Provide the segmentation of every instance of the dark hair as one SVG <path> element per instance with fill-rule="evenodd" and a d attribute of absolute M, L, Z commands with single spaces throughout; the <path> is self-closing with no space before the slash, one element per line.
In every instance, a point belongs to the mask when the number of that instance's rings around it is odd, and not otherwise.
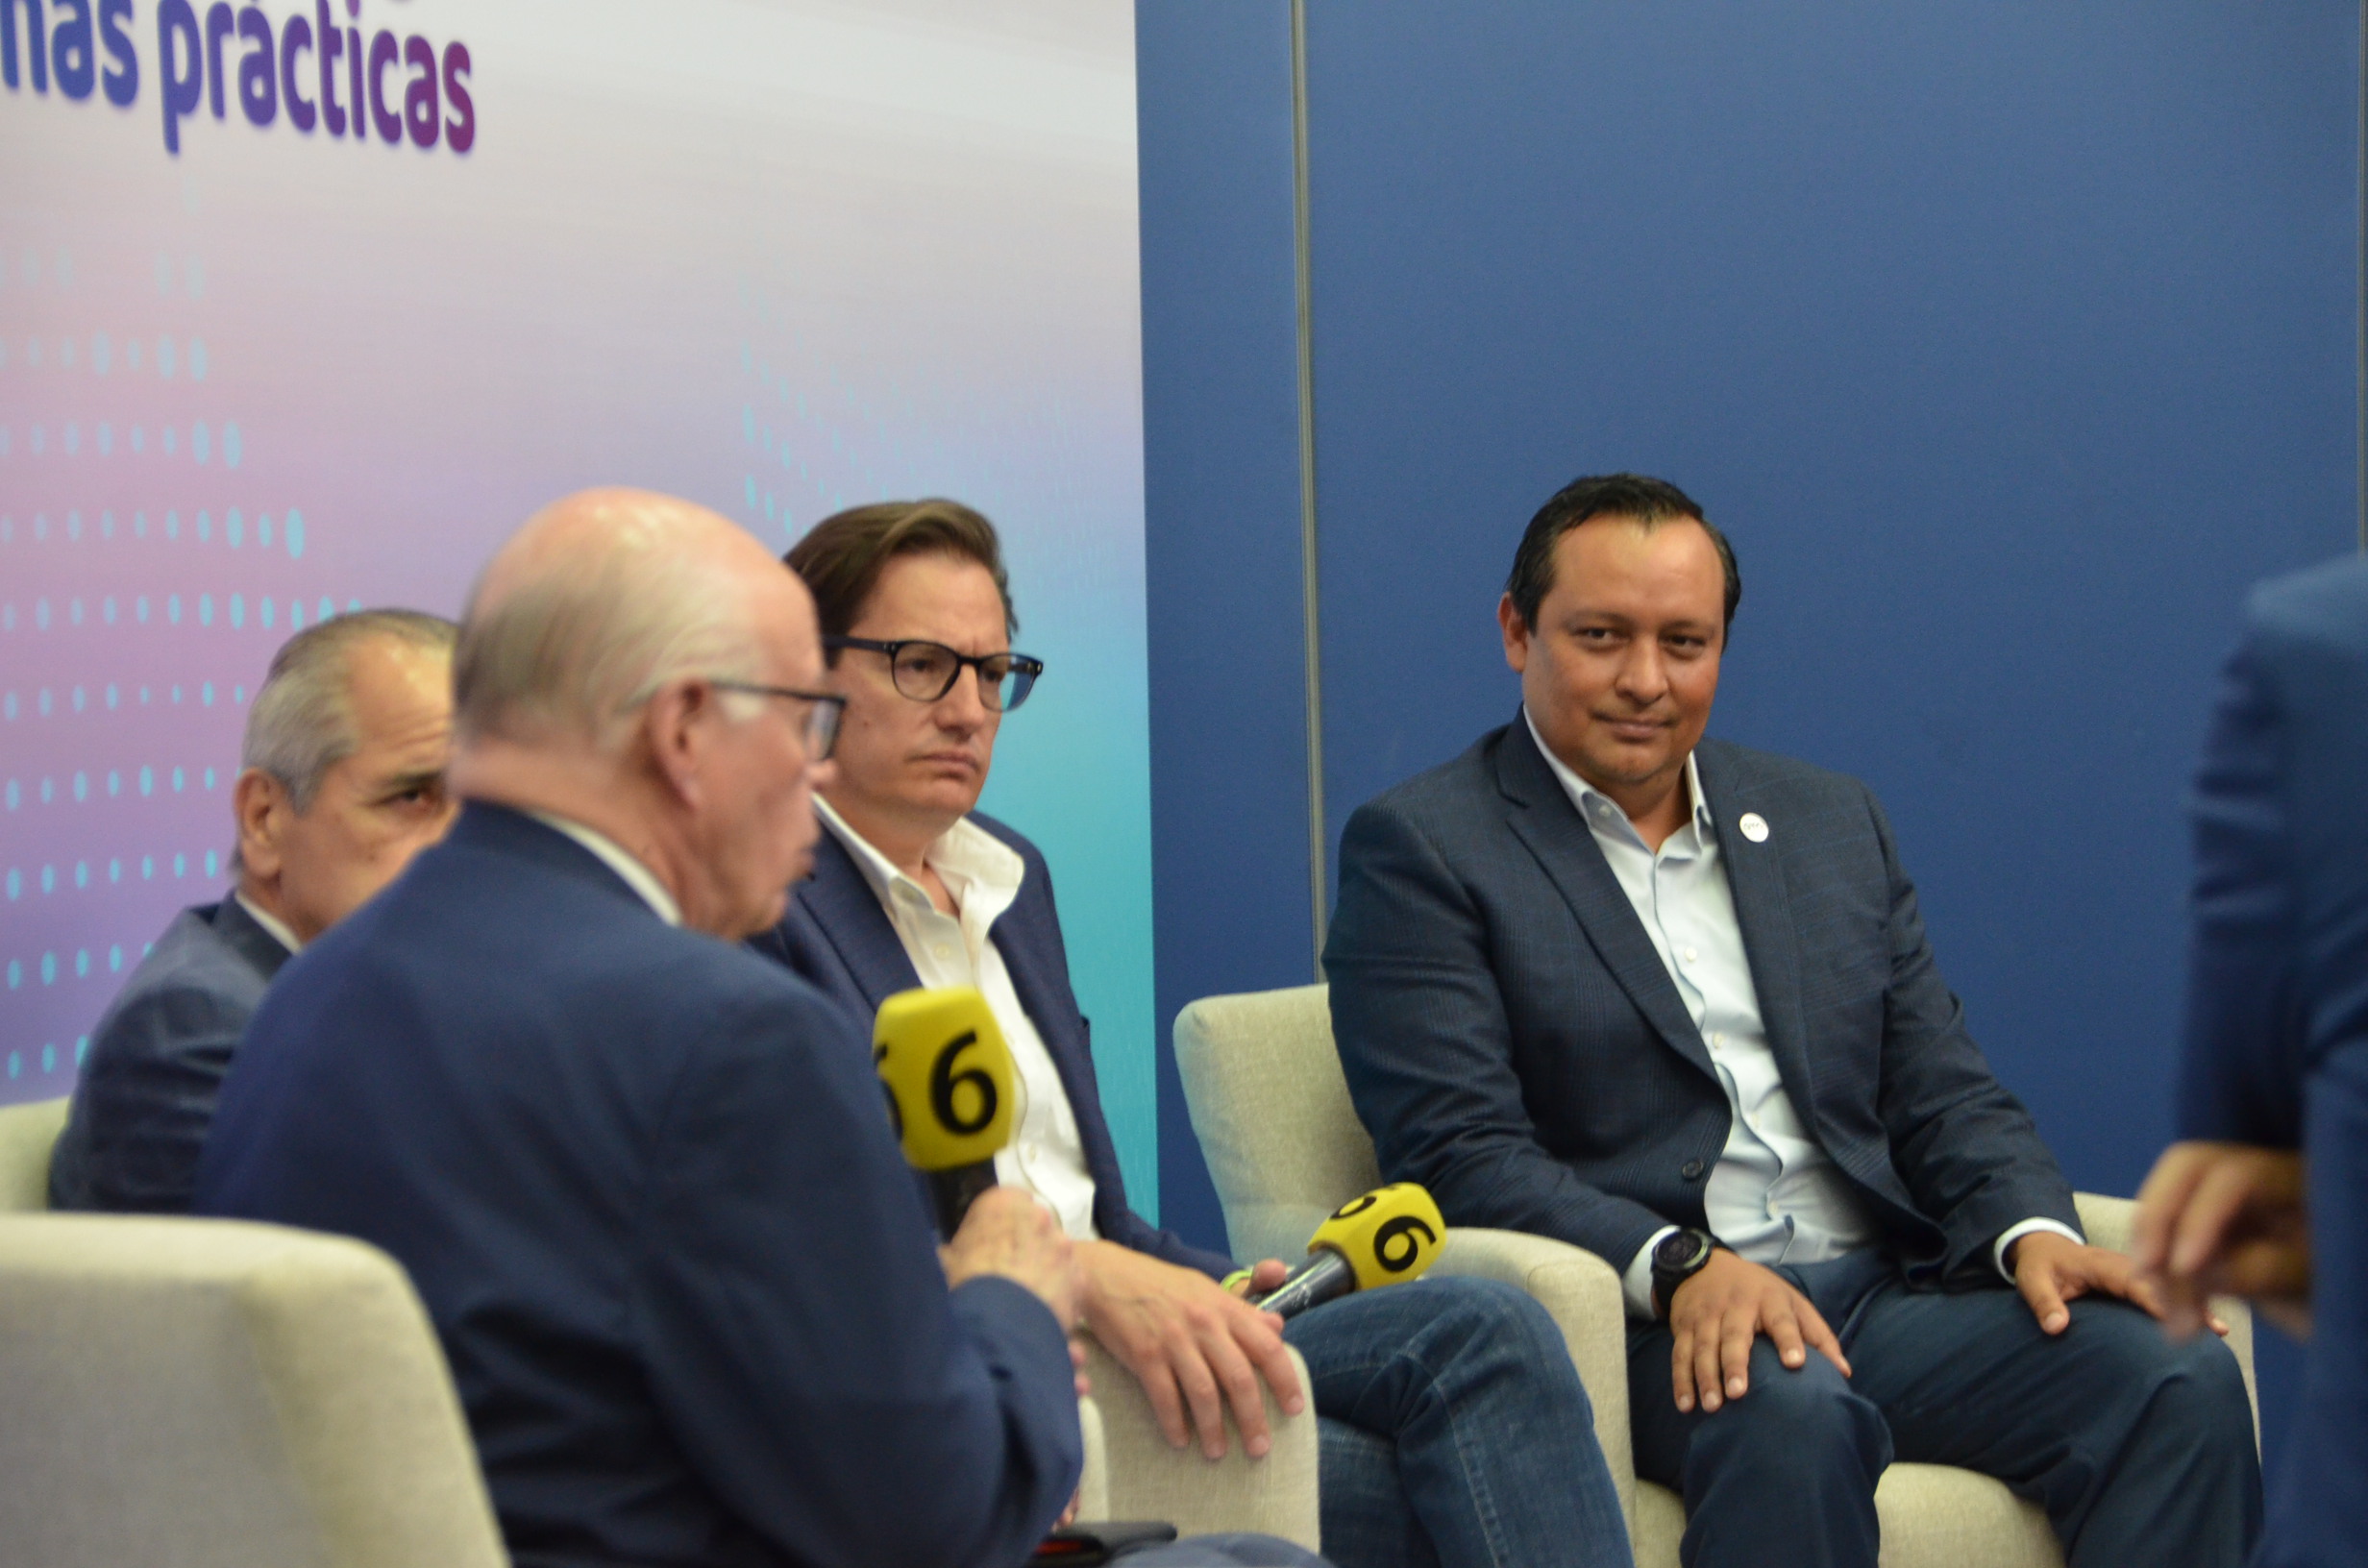
<path fill-rule="evenodd" d="M 1019 629 L 995 527 L 982 514 L 955 501 L 938 498 L 913 502 L 879 502 L 843 510 L 818 523 L 783 558 L 814 596 L 822 635 L 840 636 L 848 633 L 888 562 L 899 555 L 934 552 L 974 560 L 988 570 L 1001 599 L 1008 632 Z"/>
<path fill-rule="evenodd" d="M 1565 534 L 1598 516 L 1631 519 L 1650 530 L 1671 521 L 1693 520 L 1708 533 L 1721 564 L 1724 582 L 1724 622 L 1730 627 L 1741 597 L 1740 576 L 1729 542 L 1689 496 L 1668 481 L 1628 473 L 1576 478 L 1559 491 L 1533 516 L 1519 544 L 1505 589 L 1525 625 L 1534 629 L 1539 609 L 1553 581 L 1555 547 Z"/>

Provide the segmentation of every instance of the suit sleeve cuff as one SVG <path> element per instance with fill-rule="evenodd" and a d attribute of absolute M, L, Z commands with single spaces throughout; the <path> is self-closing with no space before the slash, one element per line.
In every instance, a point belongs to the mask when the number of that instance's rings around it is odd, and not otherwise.
<path fill-rule="evenodd" d="M 2035 1232 L 2045 1232 L 2060 1236 L 2078 1245 L 2086 1245 L 2085 1237 L 2073 1228 L 2055 1220 L 2044 1218 L 2030 1218 L 2004 1231 L 1993 1245 L 1993 1262 L 2000 1275 L 2010 1285 L 2014 1283 L 2014 1277 L 2005 1262 L 2008 1249 L 2020 1237 Z"/>
<path fill-rule="evenodd" d="M 1662 1241 L 1678 1231 L 1679 1226 L 1667 1225 L 1650 1235 L 1633 1256 L 1622 1276 L 1623 1292 L 1629 1317 L 1649 1321 L 1656 1317 L 1652 1298 L 1652 1260 L 1655 1250 Z"/>

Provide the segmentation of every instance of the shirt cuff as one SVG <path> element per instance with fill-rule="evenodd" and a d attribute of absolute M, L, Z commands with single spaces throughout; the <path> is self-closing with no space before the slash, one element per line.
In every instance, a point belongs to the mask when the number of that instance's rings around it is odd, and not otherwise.
<path fill-rule="evenodd" d="M 2045 1218 L 2030 1218 L 2011 1227 L 2000 1235 L 1993 1247 L 1993 1262 L 2002 1277 L 2010 1285 L 2016 1282 L 2006 1262 L 2006 1254 L 2011 1244 L 2024 1236 L 2037 1232 L 2045 1232 L 2060 1236 L 2078 1245 L 2086 1245 L 2085 1238 L 2078 1231 L 2058 1221 Z"/>
<path fill-rule="evenodd" d="M 1652 1261 L 1655 1250 L 1662 1241 L 1680 1230 L 1677 1225 L 1668 1225 L 1652 1234 L 1637 1251 L 1622 1276 L 1623 1291 L 1629 1316 L 1649 1321 L 1656 1317 L 1652 1297 Z"/>

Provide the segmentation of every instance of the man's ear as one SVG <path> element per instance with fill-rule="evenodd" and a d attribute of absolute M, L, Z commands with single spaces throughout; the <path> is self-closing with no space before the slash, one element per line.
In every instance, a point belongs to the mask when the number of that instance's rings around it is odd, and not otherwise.
<path fill-rule="evenodd" d="M 1510 592 L 1501 596 L 1497 611 L 1507 664 L 1517 674 L 1524 674 L 1529 653 L 1530 631 Z"/>
<path fill-rule="evenodd" d="M 287 789 L 276 778 L 258 769 L 244 769 L 234 782 L 233 798 L 240 863 L 246 871 L 263 883 L 275 882 L 283 868 L 284 836 L 296 814 Z"/>
<path fill-rule="evenodd" d="M 703 680 L 685 680 L 666 684 L 645 703 L 640 726 L 655 771 L 668 789 L 688 805 L 702 801 L 701 761 L 703 734 L 715 718 L 720 695 Z"/>

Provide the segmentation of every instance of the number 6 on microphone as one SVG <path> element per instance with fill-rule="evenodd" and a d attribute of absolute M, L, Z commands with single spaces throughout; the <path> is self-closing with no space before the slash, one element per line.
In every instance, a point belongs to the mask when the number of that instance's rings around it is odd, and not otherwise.
<path fill-rule="evenodd" d="M 942 1171 L 987 1162 L 1008 1142 L 1012 1127 L 1014 1067 L 1009 1049 L 983 995 L 973 987 L 910 990 L 889 997 L 877 1011 L 874 1043 L 875 1065 L 887 1093 L 891 1118 L 909 1164 L 922 1171 Z"/>
<path fill-rule="evenodd" d="M 1428 1269 L 1448 1228 L 1434 1201 L 1423 1188 L 1415 1183 L 1394 1183 L 1354 1198 L 1328 1216 L 1310 1238 L 1310 1252 L 1320 1248 L 1339 1253 L 1354 1271 L 1358 1288 L 1366 1289 L 1414 1277 Z"/>
<path fill-rule="evenodd" d="M 1308 1261 L 1295 1267 L 1275 1289 L 1252 1303 L 1286 1318 L 1354 1291 L 1412 1280 L 1434 1262 L 1448 1229 L 1435 1202 L 1423 1188 L 1414 1183 L 1394 1183 L 1354 1198 L 1328 1216 L 1310 1237 Z"/>

